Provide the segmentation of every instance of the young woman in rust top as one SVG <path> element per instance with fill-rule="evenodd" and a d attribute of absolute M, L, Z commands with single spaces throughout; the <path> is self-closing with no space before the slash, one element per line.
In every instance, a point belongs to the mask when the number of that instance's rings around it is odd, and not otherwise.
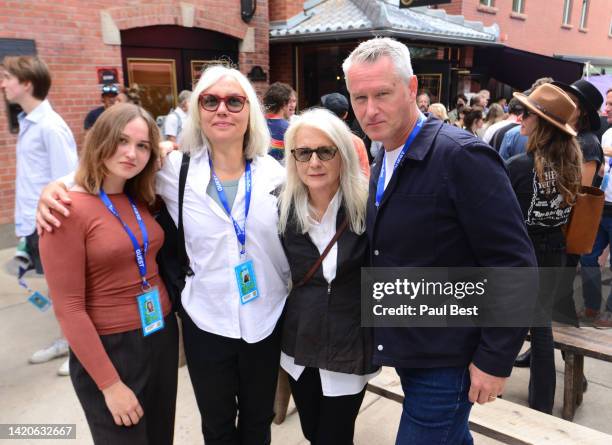
<path fill-rule="evenodd" d="M 70 346 L 70 374 L 75 390 L 83 408 L 95 443 L 133 444 L 171 444 L 173 435 L 177 380 L 177 328 L 168 296 L 159 276 L 155 257 L 163 242 L 163 232 L 146 208 L 154 199 L 154 176 L 158 153 L 159 134 L 154 121 L 145 110 L 132 104 L 119 104 L 104 111 L 88 135 L 74 185 L 69 192 L 72 201 L 71 214 L 53 234 L 45 233 L 39 244 L 56 315 Z"/>

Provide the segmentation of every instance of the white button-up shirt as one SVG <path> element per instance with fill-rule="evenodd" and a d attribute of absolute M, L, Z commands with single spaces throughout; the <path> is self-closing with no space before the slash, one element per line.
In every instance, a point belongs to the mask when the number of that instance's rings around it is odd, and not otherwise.
<path fill-rule="evenodd" d="M 329 397 L 358 394 L 370 379 L 377 375 L 379 371 L 366 375 L 357 375 L 319 369 L 322 391 L 323 395 Z M 310 227 L 308 234 L 320 253 L 324 251 L 330 241 L 336 233 L 336 223 L 337 215 L 342 198 L 341 192 L 338 191 L 328 206 L 320 222 L 309 217 Z M 337 266 L 337 241 L 322 262 L 323 274 L 328 283 L 332 282 L 336 276 Z M 294 358 L 281 351 L 281 366 L 296 382 L 306 368 L 301 365 L 297 365 Z"/>
<path fill-rule="evenodd" d="M 234 268 L 241 262 L 239 245 L 233 225 L 225 210 L 205 192 L 211 177 L 208 153 L 205 149 L 192 156 L 187 177 L 183 205 L 183 220 L 185 235 L 186 249 L 194 275 L 187 278 L 181 297 L 183 307 L 197 326 L 204 331 L 231 338 L 240 338 L 249 343 L 258 342 L 271 334 L 282 312 L 288 292 L 289 268 L 278 234 L 278 220 L 277 199 L 271 192 L 285 181 L 285 170 L 278 162 L 268 155 L 254 159 L 252 163 L 252 195 L 246 226 L 246 256 L 253 261 L 259 297 L 245 304 L 241 304 Z M 164 166 L 157 174 L 157 192 L 164 200 L 170 214 L 177 224 L 178 218 L 178 185 L 182 152 L 172 152 L 165 161 Z M 244 226 L 245 198 L 245 183 L 243 174 L 231 211 L 232 216 L 240 226 Z"/>
<path fill-rule="evenodd" d="M 18 237 L 31 235 L 35 230 L 35 213 L 39 197 L 43 188 L 49 183 L 75 170 L 78 160 L 75 140 L 70 129 L 62 118 L 52 108 L 48 100 L 44 100 L 33 110 L 29 114 L 21 113 L 18 117 L 20 129 L 16 149 L 16 181 L 15 204 L 15 232 Z"/>
<path fill-rule="evenodd" d="M 187 114 L 179 107 L 176 107 L 173 111 L 168 114 L 164 122 L 164 130 L 163 132 L 165 137 L 170 136 L 178 137 L 180 133 L 185 126 L 187 118 Z"/>

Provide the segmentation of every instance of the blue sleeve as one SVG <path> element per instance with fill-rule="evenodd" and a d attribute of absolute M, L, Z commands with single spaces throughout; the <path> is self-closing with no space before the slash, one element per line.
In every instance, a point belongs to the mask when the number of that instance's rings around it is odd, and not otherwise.
<path fill-rule="evenodd" d="M 464 231 L 480 267 L 535 267 L 537 264 L 532 244 L 527 233 L 519 203 L 511 186 L 507 171 L 500 156 L 484 143 L 475 142 L 454 152 L 450 164 L 449 194 L 455 206 L 460 224 Z M 483 328 L 479 345 L 472 360 L 477 367 L 488 374 L 503 377 L 509 376 L 515 359 L 525 338 L 527 328 Z"/>
<path fill-rule="evenodd" d="M 516 138 L 519 133 L 515 129 L 511 129 L 505 134 L 501 144 L 499 153 L 503 160 L 507 160 L 511 157 L 510 150 L 515 142 Z M 521 127 L 516 127 L 519 128 Z"/>

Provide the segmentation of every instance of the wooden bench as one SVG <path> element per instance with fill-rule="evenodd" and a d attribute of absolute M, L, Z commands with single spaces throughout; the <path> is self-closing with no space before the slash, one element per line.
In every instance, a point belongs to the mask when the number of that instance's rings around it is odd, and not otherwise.
<path fill-rule="evenodd" d="M 503 443 L 513 445 L 538 445 L 542 444 L 559 445 L 612 445 L 612 436 L 517 404 L 502 399 L 498 399 L 493 402 L 482 405 L 474 404 L 469 420 L 470 430 Z M 368 390 L 381 396 L 402 403 L 404 397 L 399 378 L 391 368 L 383 368 L 382 372 L 368 384 Z"/>
<path fill-rule="evenodd" d="M 577 406 L 581 405 L 583 398 L 583 382 L 584 356 L 596 359 L 612 362 L 612 330 L 600 330 L 589 327 L 578 328 L 569 326 L 553 326 L 554 347 L 564 352 L 565 358 L 564 387 L 564 393 L 562 417 L 567 420 L 572 420 Z"/>

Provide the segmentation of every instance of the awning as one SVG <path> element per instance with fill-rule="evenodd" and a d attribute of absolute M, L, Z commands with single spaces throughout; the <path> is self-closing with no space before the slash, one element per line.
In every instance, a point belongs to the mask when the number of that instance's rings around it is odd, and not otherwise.
<path fill-rule="evenodd" d="M 525 90 L 531 87 L 534 81 L 543 77 L 551 77 L 555 80 L 567 83 L 571 83 L 581 78 L 583 73 L 584 64 L 579 62 L 564 60 L 504 46 L 499 47 L 481 47 L 476 49 L 475 60 L 479 65 L 487 65 L 490 69 L 490 76 L 518 90 Z"/>

